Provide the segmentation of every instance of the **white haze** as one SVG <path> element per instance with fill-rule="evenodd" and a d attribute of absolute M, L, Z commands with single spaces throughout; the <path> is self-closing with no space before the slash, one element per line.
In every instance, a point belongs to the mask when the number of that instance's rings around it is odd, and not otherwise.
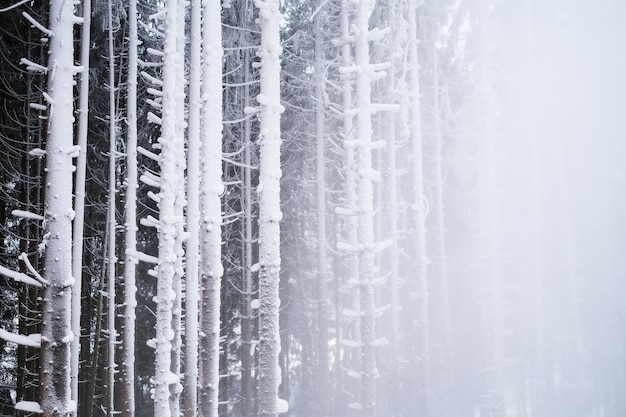
<path fill-rule="evenodd" d="M 622 363 L 626 350 L 626 116 L 626 52 L 626 2 L 616 1 L 547 0 L 542 2 L 505 1 L 495 4 L 491 32 L 495 92 L 498 111 L 496 126 L 496 165 L 498 230 L 497 247 L 502 293 L 501 310 L 490 312 L 505 317 L 497 335 L 484 320 L 485 310 L 494 309 L 489 300 L 491 287 L 480 273 L 483 262 L 479 255 L 481 232 L 475 193 L 470 189 L 475 168 L 471 138 L 457 137 L 447 141 L 446 214 L 452 330 L 452 390 L 446 394 L 441 355 L 436 345 L 444 339 L 439 329 L 432 330 L 431 372 L 434 413 L 438 404 L 449 400 L 454 415 L 480 414 L 479 397 L 485 393 L 491 367 L 500 366 L 500 390 L 504 398 L 507 416 L 564 417 L 626 416 L 625 371 L 614 365 Z M 438 263 L 430 254 L 429 283 L 431 290 L 431 326 L 441 320 Z M 502 363 L 495 366 L 490 358 L 495 336 L 503 343 Z M 431 228 L 427 238 L 435 238 Z"/>

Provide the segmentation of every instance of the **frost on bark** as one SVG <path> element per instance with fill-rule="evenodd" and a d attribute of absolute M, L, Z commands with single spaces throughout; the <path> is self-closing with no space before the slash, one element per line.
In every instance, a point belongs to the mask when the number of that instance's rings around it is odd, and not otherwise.
<path fill-rule="evenodd" d="M 346 207 L 347 241 L 348 247 L 356 247 L 358 243 L 357 238 L 357 228 L 358 220 L 355 214 L 358 210 L 356 188 L 356 172 L 355 149 L 351 144 L 355 141 L 353 96 L 354 80 L 354 74 L 350 72 L 341 73 L 342 81 L 343 127 L 343 145 L 345 153 L 345 177 Z M 360 315 L 360 288 L 358 284 L 359 268 L 359 254 L 355 251 L 347 251 L 347 281 L 350 293 L 349 308 L 353 313 L 349 318 L 345 317 L 348 339 L 357 346 L 361 341 L 360 323 L 357 317 Z M 351 40 L 350 21 L 352 6 L 348 0 L 341 0 L 341 36 L 343 44 L 341 50 L 341 63 L 344 69 L 353 66 L 353 58 L 352 53 L 353 45 Z M 346 346 L 345 351 L 344 367 L 349 377 L 347 385 L 349 393 L 352 397 L 358 397 L 360 390 L 360 381 L 361 361 L 360 354 L 355 347 Z"/>
<path fill-rule="evenodd" d="M 73 25 L 75 20 L 72 1 L 52 0 L 50 4 L 50 27 L 48 71 L 48 115 L 49 119 L 46 155 L 46 172 L 44 221 L 45 267 L 44 278 L 47 282 L 44 292 L 43 307 L 41 394 L 41 408 L 45 417 L 65 416 L 76 408 L 71 402 L 70 375 L 70 345 L 73 339 L 71 328 L 71 290 L 73 283 L 71 264 L 72 244 L 72 222 L 74 215 L 72 204 L 73 106 L 74 59 L 73 42 Z"/>
<path fill-rule="evenodd" d="M 107 350 L 107 374 L 108 378 L 107 387 L 108 410 L 107 415 L 112 417 L 114 413 L 115 397 L 115 387 L 117 367 L 115 360 L 117 332 L 116 327 L 116 267 L 117 263 L 116 254 L 116 157 L 117 151 L 116 147 L 117 125 L 116 121 L 115 66 L 115 58 L 113 24 L 113 11 L 112 0 L 108 0 L 108 50 L 109 72 L 108 76 L 109 88 L 109 161 L 108 194 L 108 245 L 107 268 L 107 335 L 108 339 Z"/>
<path fill-rule="evenodd" d="M 278 389 L 281 374 L 278 363 L 280 347 L 279 324 L 279 310 L 280 232 L 279 225 L 282 215 L 280 204 L 280 179 L 281 175 L 280 152 L 281 141 L 280 132 L 280 115 L 284 110 L 280 103 L 280 56 L 282 52 L 279 33 L 281 18 L 278 0 L 255 1 L 259 11 L 259 19 L 261 27 L 261 44 L 259 55 L 261 60 L 260 79 L 260 94 L 256 97 L 259 104 L 260 136 L 260 173 L 258 191 L 260 195 L 259 234 L 259 297 L 260 301 L 259 318 L 259 353 L 258 398 L 259 416 L 264 417 L 276 416 L 278 412 Z"/>
<path fill-rule="evenodd" d="M 329 415 L 330 387 L 324 382 L 329 380 L 328 333 L 328 326 L 330 309 L 328 284 L 329 280 L 326 224 L 327 218 L 326 197 L 326 159 L 325 155 L 326 141 L 325 137 L 324 90 L 324 67 L 322 59 L 323 40 L 322 23 L 325 13 L 320 12 L 315 16 L 314 29 L 315 42 L 314 59 L 315 85 L 316 147 L 316 167 L 315 172 L 317 205 L 317 245 L 318 289 L 317 293 L 318 305 L 318 312 L 317 316 L 319 330 L 317 343 L 318 363 L 318 370 L 317 374 L 320 382 L 317 395 L 318 411 L 319 415 Z M 318 7 L 322 7 L 322 2 L 318 2 Z"/>
<path fill-rule="evenodd" d="M 357 123 L 356 127 L 358 148 L 356 152 L 358 224 L 357 229 L 359 256 L 360 307 L 361 359 L 361 416 L 366 417 L 376 416 L 376 388 L 375 381 L 377 377 L 375 350 L 375 331 L 374 314 L 375 305 L 373 280 L 375 256 L 374 249 L 374 216 L 372 179 L 375 175 L 372 164 L 372 125 L 371 84 L 373 67 L 370 63 L 370 36 L 368 19 L 374 5 L 373 0 L 361 0 L 357 5 L 355 26 L 356 30 L 355 38 L 356 95 Z"/>
<path fill-rule="evenodd" d="M 199 227 L 200 221 L 199 212 L 200 172 L 200 113 L 201 103 L 200 99 L 201 87 L 201 16 L 202 8 L 200 0 L 192 0 L 190 12 L 190 38 L 189 57 L 190 61 L 189 74 L 189 100 L 187 170 L 187 202 L 186 219 L 188 238 L 186 242 L 185 321 L 185 374 L 183 382 L 183 416 L 188 417 L 193 417 L 197 416 L 198 358 L 199 296 L 201 289 L 199 285 Z"/>
<path fill-rule="evenodd" d="M 179 193 L 181 177 L 184 173 L 184 154 L 183 121 L 179 111 L 180 95 L 184 94 L 179 84 L 178 67 L 182 58 L 178 45 L 179 25 L 183 17 L 179 15 L 179 1 L 171 0 L 166 3 L 165 34 L 163 53 L 163 67 L 161 135 L 158 141 L 161 149 L 159 157 L 160 172 L 159 215 L 159 247 L 158 252 L 156 312 L 155 365 L 154 411 L 155 416 L 170 417 L 173 407 L 171 403 L 176 400 L 180 377 L 172 371 L 172 347 L 175 336 L 173 325 L 174 308 L 179 302 L 180 293 L 175 292 L 175 281 L 180 278 L 180 250 L 179 245 L 183 221 L 182 204 Z"/>
<path fill-rule="evenodd" d="M 409 39 L 410 116 L 410 140 L 413 150 L 412 178 L 415 233 L 415 248 L 413 254 L 417 268 L 414 279 L 415 284 L 416 308 L 416 345 L 413 357 L 417 365 L 415 378 L 417 391 L 416 398 L 419 415 L 427 415 L 429 408 L 429 331 L 427 269 L 428 259 L 426 253 L 426 230 L 425 221 L 426 213 L 424 189 L 424 178 L 420 88 L 417 27 L 418 0 L 410 0 L 408 9 Z"/>
<path fill-rule="evenodd" d="M 198 389 L 199 403 L 198 414 L 203 417 L 214 417 L 218 416 L 219 368 L 220 309 L 221 301 L 220 296 L 221 280 L 224 270 L 221 257 L 221 196 L 224 188 L 222 182 L 222 61 L 221 4 L 220 0 L 203 1 L 202 18 L 202 87 L 201 132 L 201 156 L 200 171 L 201 183 L 200 202 L 201 206 L 200 221 L 200 242 L 201 246 L 200 275 L 202 290 L 200 312 L 201 318 L 199 348 L 200 381 Z"/>
<path fill-rule="evenodd" d="M 80 323 L 81 319 L 82 266 L 83 262 L 83 242 L 85 207 L 85 194 L 87 151 L 89 80 L 90 25 L 91 13 L 91 0 L 82 0 L 82 14 L 80 63 L 86 70 L 80 73 L 80 82 L 77 143 L 80 152 L 77 158 L 74 196 L 74 203 L 75 217 L 73 225 L 72 272 L 75 281 L 72 291 L 72 325 L 73 339 L 71 349 L 71 380 L 72 400 L 78 403 L 79 382 L 79 360 L 81 329 Z"/>
<path fill-rule="evenodd" d="M 120 411 L 123 417 L 133 417 L 135 413 L 135 397 L 134 392 L 135 368 L 135 329 L 136 315 L 135 311 L 137 303 L 136 298 L 136 265 L 138 261 L 132 254 L 136 251 L 137 241 L 137 190 L 138 186 L 137 175 L 138 170 L 137 165 L 137 49 L 139 44 L 137 29 L 137 0 L 129 0 L 128 7 L 128 63 L 127 86 L 127 106 L 126 175 L 125 210 L 125 250 L 124 273 L 124 321 L 122 339 L 121 400 L 122 407 Z"/>

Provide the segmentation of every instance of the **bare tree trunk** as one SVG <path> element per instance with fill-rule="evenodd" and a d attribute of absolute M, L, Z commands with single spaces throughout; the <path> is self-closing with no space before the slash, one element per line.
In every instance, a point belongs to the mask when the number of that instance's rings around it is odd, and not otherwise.
<path fill-rule="evenodd" d="M 50 29 L 48 72 L 48 133 L 46 151 L 46 168 L 47 172 L 45 206 L 44 239 L 46 247 L 44 270 L 45 287 L 43 301 L 42 363 L 44 368 L 41 373 L 41 408 L 45 417 L 65 416 L 75 410 L 71 402 L 70 371 L 70 353 L 73 337 L 71 329 L 71 298 L 72 278 L 71 257 L 73 208 L 72 203 L 73 108 L 74 57 L 73 52 L 73 6 L 71 2 L 60 0 L 50 0 Z"/>
<path fill-rule="evenodd" d="M 195 417 L 197 413 L 198 367 L 199 304 L 201 289 L 199 282 L 199 241 L 200 207 L 199 197 L 200 189 L 200 140 L 201 82 L 201 56 L 202 34 L 201 22 L 202 6 L 200 0 L 192 0 L 190 14 L 191 21 L 190 34 L 189 99 L 187 170 L 187 205 L 186 220 L 188 236 L 186 243 L 186 274 L 185 297 L 185 370 L 183 396 L 184 417 Z"/>
<path fill-rule="evenodd" d="M 413 163 L 412 172 L 415 231 L 415 250 L 414 257 L 417 268 L 415 276 L 417 301 L 416 330 L 417 344 L 413 358 L 416 362 L 417 400 L 418 415 L 428 416 L 429 410 L 429 393 L 430 389 L 429 372 L 429 321 L 427 271 L 428 260 L 426 253 L 426 229 L 425 222 L 426 212 L 424 190 L 423 150 L 419 74 L 418 39 L 417 40 L 418 27 L 417 22 L 418 0 L 410 0 L 408 8 L 409 36 L 409 47 L 410 101 L 411 105 L 410 116 L 411 143 L 413 148 Z"/>
<path fill-rule="evenodd" d="M 73 339 L 71 349 L 71 381 L 72 399 L 77 405 L 79 400 L 79 371 L 81 327 L 81 308 L 83 249 L 84 216 L 87 151 L 89 80 L 90 23 L 91 16 L 91 0 L 83 0 L 83 8 L 82 12 L 83 22 L 81 28 L 81 41 L 80 62 L 84 69 L 80 76 L 78 135 L 77 144 L 79 148 L 79 153 L 76 164 L 76 169 L 74 197 L 74 206 L 75 216 L 73 224 L 72 275 L 75 281 L 72 291 L 72 325 Z"/>
<path fill-rule="evenodd" d="M 221 256 L 221 229 L 222 221 L 220 197 L 224 189 L 222 181 L 222 63 L 221 2 L 217 0 L 203 2 L 202 42 L 203 44 L 202 57 L 203 78 L 202 87 L 203 104 L 201 116 L 202 129 L 201 162 L 201 244 L 202 250 L 200 272 L 203 291 L 201 303 L 200 372 L 199 395 L 199 407 L 198 414 L 203 417 L 218 417 L 220 355 L 219 350 L 220 342 L 221 278 L 224 273 Z"/>
<path fill-rule="evenodd" d="M 112 0 L 108 0 L 108 22 L 109 98 L 109 169 L 108 192 L 108 263 L 107 288 L 108 306 L 107 310 L 108 352 L 107 364 L 108 368 L 108 407 L 107 416 L 113 417 L 115 401 L 115 375 L 117 371 L 115 356 L 117 332 L 115 324 L 116 318 L 116 266 L 117 262 L 116 253 L 116 146 L 117 127 L 116 123 L 115 70 L 115 55 L 113 35 L 112 16 L 113 11 Z"/>
<path fill-rule="evenodd" d="M 328 284 L 329 279 L 328 264 L 326 221 L 327 217 L 326 200 L 326 161 L 325 150 L 326 144 L 325 135 L 324 92 L 324 71 L 322 59 L 323 35 L 321 26 L 324 13 L 318 10 L 314 23 L 315 49 L 314 54 L 316 134 L 316 173 L 317 219 L 317 246 L 318 290 L 317 296 L 318 314 L 317 320 L 319 330 L 317 344 L 318 363 L 317 376 L 317 402 L 319 415 L 328 416 L 330 412 L 329 404 L 330 390 L 328 348 L 328 317 L 330 310 Z M 323 6 L 320 0 L 318 7 Z"/>
<path fill-rule="evenodd" d="M 369 16 L 374 6 L 373 0 L 361 0 L 357 5 L 355 27 L 355 63 L 357 71 L 356 82 L 357 134 L 358 147 L 357 152 L 357 189 L 358 225 L 357 230 L 359 254 L 360 312 L 360 328 L 361 338 L 360 345 L 362 366 L 361 373 L 361 416 L 366 417 L 376 417 L 376 385 L 375 381 L 377 377 L 375 351 L 375 324 L 374 317 L 375 303 L 373 282 L 375 258 L 373 191 L 372 179 L 373 173 L 371 145 L 372 140 L 371 72 L 369 40 Z"/>
<path fill-rule="evenodd" d="M 244 294 L 242 298 L 242 350 L 241 354 L 242 368 L 241 382 L 242 398 L 242 417 L 252 417 L 254 413 L 254 385 L 253 370 L 255 362 L 254 346 L 252 342 L 252 335 L 254 323 L 254 313 L 251 307 L 253 286 L 252 266 L 254 262 L 252 249 L 253 231 L 253 216 L 251 154 L 252 150 L 251 129 L 251 121 L 248 117 L 244 123 L 243 139 L 244 153 L 244 193 L 243 197 L 244 225 L 244 246 L 243 250 L 244 268 L 243 272 L 244 278 L 243 288 Z M 245 106 L 249 107 L 250 87 L 250 55 L 247 48 L 244 52 L 244 88 Z"/>
<path fill-rule="evenodd" d="M 259 212 L 259 297 L 260 301 L 259 318 L 259 362 L 258 389 L 259 417 L 276 417 L 279 410 L 278 389 L 280 377 L 278 358 L 280 347 L 279 322 L 279 308 L 280 234 L 279 223 L 282 216 L 280 205 L 280 148 L 281 142 L 280 115 L 284 110 L 280 103 L 280 58 L 281 52 L 279 31 L 281 19 L 278 0 L 256 1 L 260 15 L 259 20 L 261 28 L 261 46 L 259 54 L 261 59 L 260 86 L 261 91 L 257 98 L 259 105 L 260 135 L 260 168 L 259 191 L 260 195 Z"/>
<path fill-rule="evenodd" d="M 356 214 L 358 212 L 356 186 L 356 171 L 355 150 L 351 143 L 355 140 L 354 127 L 353 89 L 354 77 L 351 72 L 342 74 L 343 124 L 343 144 L 345 152 L 345 182 L 347 218 L 347 243 L 349 247 L 356 247 L 358 243 L 357 231 L 358 221 Z M 357 252 L 348 251 L 347 258 L 348 268 L 347 285 L 350 290 L 350 308 L 352 313 L 350 318 L 344 317 L 350 325 L 347 334 L 351 342 L 356 346 L 361 342 L 360 318 L 359 256 Z M 359 351 L 354 347 L 347 346 L 346 361 L 344 368 L 348 370 L 348 375 L 350 379 L 348 383 L 348 395 L 352 397 L 352 405 L 360 394 L 360 385 L 361 359 Z M 347 0 L 342 0 L 341 7 L 342 67 L 349 68 L 353 63 L 350 27 L 351 2 Z"/>
<path fill-rule="evenodd" d="M 439 286 L 441 290 L 441 308 L 443 316 L 443 330 L 444 336 L 443 349 L 442 395 L 440 401 L 445 416 L 450 414 L 450 399 L 448 394 L 452 386 L 452 368 L 451 363 L 452 353 L 450 307 L 448 277 L 448 264 L 446 246 L 445 219 L 445 211 L 443 195 L 444 186 L 443 165 L 443 138 L 441 126 L 440 95 L 441 95 L 440 78 L 439 53 L 437 44 L 439 27 L 439 7 L 436 1 L 432 3 L 433 10 L 431 16 L 431 33 L 433 92 L 433 115 L 435 147 L 435 210 L 436 222 L 435 235 L 436 245 L 435 256 L 439 271 Z"/>
<path fill-rule="evenodd" d="M 182 151 L 184 147 L 184 138 L 182 137 L 178 95 L 182 93 L 178 84 L 178 61 L 182 58 L 179 54 L 179 26 L 184 16 L 179 16 L 179 0 L 169 0 L 166 4 L 164 49 L 163 50 L 163 93 L 160 146 L 161 150 L 159 160 L 160 170 L 158 275 L 156 303 L 155 377 L 154 412 L 156 417 L 171 417 L 176 399 L 176 392 L 180 377 L 172 372 L 172 351 L 175 332 L 173 327 L 174 313 L 180 294 L 175 292 L 175 282 L 179 277 L 179 267 L 178 234 L 183 221 L 180 203 L 176 201 L 178 196 L 179 178 L 184 173 L 180 170 Z"/>
<path fill-rule="evenodd" d="M 128 19 L 129 25 L 127 91 L 127 104 L 126 108 L 127 122 L 126 163 L 125 224 L 124 297 L 124 319 L 122 349 L 121 401 L 122 407 L 121 413 L 123 417 L 135 417 L 135 394 L 134 390 L 135 376 L 135 335 L 136 315 L 135 311 L 137 303 L 136 298 L 136 269 L 137 259 L 132 256 L 136 251 L 137 241 L 137 190 L 138 186 L 137 177 L 137 55 L 138 42 L 137 23 L 137 5 L 136 0 L 129 0 L 128 9 Z"/>

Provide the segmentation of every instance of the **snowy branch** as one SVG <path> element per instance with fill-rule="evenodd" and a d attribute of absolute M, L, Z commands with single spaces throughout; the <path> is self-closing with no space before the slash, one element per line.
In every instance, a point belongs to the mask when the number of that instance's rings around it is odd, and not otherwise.
<path fill-rule="evenodd" d="M 41 347 L 41 334 L 32 334 L 28 336 L 17 334 L 12 333 L 7 331 L 3 329 L 0 329 L 0 338 L 6 341 L 14 343 L 21 345 L 38 348 Z"/>
<path fill-rule="evenodd" d="M 47 285 L 48 283 L 35 269 L 30 262 L 26 253 L 22 252 L 18 257 L 25 265 L 27 268 L 31 273 L 38 281 L 44 285 Z"/>
<path fill-rule="evenodd" d="M 25 58 L 20 58 L 20 63 L 27 66 L 28 67 L 26 67 L 28 71 L 40 72 L 46 74 L 48 70 L 48 68 L 46 67 L 29 60 Z"/>
<path fill-rule="evenodd" d="M 18 210 L 16 209 L 11 212 L 12 216 L 20 217 L 26 219 L 42 221 L 44 220 L 44 217 L 38 214 L 27 211 L 22 210 Z"/>
<path fill-rule="evenodd" d="M 53 35 L 52 31 L 51 31 L 42 25 L 26 12 L 22 12 L 22 15 L 35 27 L 45 34 L 50 37 Z"/>

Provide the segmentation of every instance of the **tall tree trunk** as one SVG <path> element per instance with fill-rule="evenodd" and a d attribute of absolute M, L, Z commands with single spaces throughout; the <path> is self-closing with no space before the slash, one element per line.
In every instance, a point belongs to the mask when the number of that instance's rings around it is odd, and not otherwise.
<path fill-rule="evenodd" d="M 354 77 L 352 73 L 348 72 L 342 75 L 343 125 L 343 145 L 345 152 L 345 180 L 347 219 L 347 242 L 350 247 L 358 246 L 357 235 L 358 220 L 355 214 L 358 212 L 356 186 L 356 166 L 354 146 L 350 144 L 354 141 L 354 121 L 353 94 Z M 346 320 L 350 325 L 347 334 L 355 346 L 361 342 L 360 323 L 358 318 L 360 314 L 359 258 L 358 252 L 348 251 L 347 257 L 348 269 L 347 284 L 350 290 L 350 308 L 354 313 Z M 341 10 L 342 64 L 343 68 L 349 68 L 353 63 L 350 27 L 351 2 L 347 0 L 341 0 Z M 361 361 L 360 354 L 357 349 L 348 347 L 347 362 L 344 366 L 350 378 L 348 395 L 354 400 L 360 396 L 360 383 Z"/>
<path fill-rule="evenodd" d="M 75 282 L 72 291 L 72 325 L 73 339 L 71 349 L 71 380 L 72 400 L 78 404 L 79 398 L 79 372 L 81 325 L 81 299 L 82 287 L 83 243 L 85 200 L 85 192 L 87 153 L 89 78 L 90 28 L 91 12 L 91 0 L 83 0 L 83 22 L 81 28 L 81 40 L 80 63 L 84 69 L 80 76 L 78 127 L 77 145 L 80 149 L 76 164 L 76 169 L 74 197 L 74 206 L 75 216 L 73 224 L 72 273 Z"/>
<path fill-rule="evenodd" d="M 451 347 L 451 325 L 448 278 L 448 264 L 446 246 L 444 194 L 443 139 L 441 124 L 440 98 L 441 96 L 439 54 L 438 46 L 439 22 L 440 12 L 438 2 L 432 2 L 430 47 L 432 48 L 432 66 L 433 88 L 432 97 L 435 149 L 434 161 L 435 165 L 435 212 L 436 220 L 435 237 L 436 245 L 435 254 L 439 275 L 438 283 L 441 294 L 440 302 L 443 319 L 443 336 L 442 383 L 442 393 L 440 400 L 444 415 L 450 415 L 449 393 L 452 386 Z"/>
<path fill-rule="evenodd" d="M 242 299 L 242 349 L 241 353 L 242 369 L 241 381 L 242 399 L 242 417 L 252 417 L 254 413 L 254 383 L 253 370 L 255 362 L 254 346 L 252 341 L 253 337 L 254 315 L 251 307 L 253 286 L 253 279 L 252 266 L 254 262 L 253 257 L 253 213 L 251 156 L 252 151 L 251 128 L 251 121 L 248 117 L 244 123 L 243 135 L 244 157 L 244 173 L 243 210 L 244 214 L 243 275 L 244 282 L 243 287 L 244 295 Z M 244 103 L 247 108 L 250 103 L 250 56 L 249 49 L 244 49 Z"/>
<path fill-rule="evenodd" d="M 135 311 L 137 303 L 136 298 L 136 269 L 137 259 L 132 256 L 136 251 L 137 241 L 137 190 L 138 186 L 137 177 L 137 69 L 138 62 L 137 51 L 139 41 L 137 29 L 137 0 L 129 0 L 128 7 L 128 51 L 127 96 L 126 116 L 127 121 L 126 160 L 125 226 L 124 294 L 124 320 L 122 342 L 122 351 L 121 400 L 122 408 L 121 412 L 123 417 L 135 417 L 135 394 L 134 390 L 135 376 L 135 331 L 136 315 Z"/>
<path fill-rule="evenodd" d="M 282 52 L 279 31 L 282 17 L 280 13 L 278 0 L 255 1 L 260 13 L 259 21 L 261 28 L 261 45 L 259 55 L 261 59 L 260 80 L 260 94 L 256 97 L 259 104 L 260 140 L 259 219 L 259 262 L 260 266 L 259 279 L 259 296 L 260 300 L 259 323 L 259 363 L 258 386 L 259 417 L 275 417 L 278 413 L 278 387 L 280 383 L 280 373 L 278 359 L 280 348 L 279 321 L 279 308 L 280 234 L 279 223 L 282 216 L 280 204 L 280 183 L 281 171 L 280 150 L 281 142 L 280 115 L 284 110 L 280 103 L 280 56 Z"/>
<path fill-rule="evenodd" d="M 108 347 L 107 351 L 108 381 L 107 385 L 108 391 L 108 401 L 107 416 L 113 417 L 114 413 L 115 398 L 114 398 L 117 367 L 115 361 L 116 340 L 117 336 L 116 327 L 116 267 L 117 263 L 116 254 L 116 140 L 117 133 L 116 116 L 115 77 L 115 58 L 113 24 L 113 11 L 112 0 L 108 0 L 108 23 L 109 97 L 109 168 L 108 191 L 108 233 L 107 294 L 108 300 L 107 317 Z"/>
<path fill-rule="evenodd" d="M 200 97 L 201 89 L 201 57 L 202 35 L 201 21 L 202 5 L 200 0 L 192 0 L 190 14 L 191 21 L 190 34 L 189 99 L 187 170 L 187 203 L 186 220 L 188 236 L 186 243 L 186 274 L 185 297 L 185 370 L 183 396 L 183 411 L 184 417 L 195 417 L 197 413 L 198 367 L 199 304 L 201 289 L 199 285 L 199 246 L 200 204 L 199 200 L 200 186 L 200 119 L 201 101 Z"/>
<path fill-rule="evenodd" d="M 222 181 L 222 58 L 223 54 L 221 26 L 221 0 L 211 0 L 203 3 L 202 40 L 202 90 L 203 104 L 201 116 L 202 129 L 201 162 L 201 244 L 202 250 L 200 272 L 202 285 L 200 355 L 199 415 L 203 417 L 217 417 L 218 413 L 220 357 L 219 353 L 220 333 L 220 300 L 221 278 L 224 273 L 221 256 L 221 229 L 222 221 L 220 197 L 224 189 Z"/>
<path fill-rule="evenodd" d="M 410 0 L 408 7 L 409 39 L 410 113 L 410 126 L 411 136 L 410 140 L 413 148 L 413 156 L 412 177 L 415 230 L 415 248 L 414 257 L 417 268 L 415 276 L 417 301 L 416 312 L 416 347 L 413 358 L 416 362 L 415 375 L 417 394 L 416 398 L 418 410 L 417 415 L 428 416 L 429 410 L 429 392 L 430 388 L 429 375 L 429 330 L 427 268 L 428 261 L 426 253 L 426 230 L 425 221 L 426 213 L 424 189 L 423 147 L 422 132 L 420 88 L 418 46 L 419 41 L 417 37 L 418 29 L 417 21 L 418 5 L 418 0 Z"/>
<path fill-rule="evenodd" d="M 48 131 L 46 151 L 46 168 L 47 172 L 44 223 L 46 249 L 44 267 L 44 278 L 47 282 L 43 297 L 43 314 L 41 392 L 41 408 L 45 417 L 65 416 L 72 411 L 70 379 L 70 351 L 73 338 L 71 327 L 71 299 L 72 277 L 71 257 L 73 208 L 72 203 L 73 106 L 74 58 L 73 43 L 73 3 L 62 0 L 50 0 L 50 30 L 48 70 Z"/>
<path fill-rule="evenodd" d="M 163 92 L 160 146 L 161 150 L 159 158 L 160 172 L 159 213 L 159 241 L 156 303 L 155 376 L 154 411 L 156 417 L 170 417 L 172 413 L 172 404 L 176 399 L 176 390 L 179 383 L 178 376 L 172 372 L 172 348 L 175 335 L 173 324 L 173 311 L 178 302 L 177 298 L 181 295 L 175 291 L 175 281 L 179 272 L 178 251 L 178 243 L 182 213 L 178 211 L 181 203 L 177 201 L 179 184 L 179 176 L 184 175 L 180 170 L 181 162 L 181 152 L 184 148 L 184 139 L 181 133 L 178 95 L 182 93 L 178 84 L 178 61 L 182 58 L 179 54 L 179 25 L 183 17 L 179 15 L 179 0 L 169 0 L 165 6 L 165 35 L 163 53 Z"/>
<path fill-rule="evenodd" d="M 372 163 L 371 145 L 372 141 L 371 70 L 369 40 L 369 16 L 374 6 L 373 0 L 360 0 L 357 5 L 355 27 L 355 63 L 357 72 L 356 83 L 357 137 L 358 146 L 356 155 L 358 224 L 357 230 L 359 257 L 360 308 L 361 358 L 362 363 L 361 376 L 361 416 L 366 417 L 376 417 L 376 385 L 375 381 L 377 377 L 375 351 L 375 298 L 373 285 L 375 257 L 373 191 L 372 178 L 374 174 Z"/>
<path fill-rule="evenodd" d="M 330 398 L 328 347 L 328 317 L 330 310 L 328 284 L 329 279 L 328 264 L 326 222 L 327 217 L 326 198 L 325 116 L 324 111 L 324 71 L 322 59 L 323 38 L 322 27 L 322 20 L 326 15 L 319 9 L 314 22 L 315 49 L 314 54 L 316 137 L 316 173 L 315 171 L 317 206 L 317 247 L 318 291 L 316 295 L 318 304 L 318 314 L 317 321 L 319 330 L 317 344 L 318 368 L 316 373 L 318 377 L 317 402 L 319 415 L 328 416 L 330 412 L 329 404 Z M 318 8 L 323 6 L 322 2 L 318 0 Z"/>
<path fill-rule="evenodd" d="M 185 35 L 186 1 L 177 1 L 177 16 L 176 27 L 171 30 L 176 32 L 176 50 L 177 58 L 174 64 L 175 78 L 175 93 L 172 97 L 175 101 L 175 137 L 181 140 L 181 145 L 173 149 L 175 156 L 176 187 L 174 189 L 174 210 L 177 220 L 174 224 L 175 231 L 174 238 L 174 254 L 175 258 L 173 282 L 172 289 L 175 295 L 172 307 L 172 326 L 173 334 L 171 350 L 171 362 L 170 369 L 172 374 L 176 376 L 177 383 L 170 385 L 170 405 L 172 416 L 180 416 L 180 399 L 182 388 L 180 381 L 181 371 L 182 335 L 182 281 L 185 274 L 184 263 L 184 250 L 185 230 L 184 212 L 186 203 L 185 198 L 185 170 L 186 166 L 184 142 L 185 130 L 185 64 L 184 53 L 186 46 Z"/>

